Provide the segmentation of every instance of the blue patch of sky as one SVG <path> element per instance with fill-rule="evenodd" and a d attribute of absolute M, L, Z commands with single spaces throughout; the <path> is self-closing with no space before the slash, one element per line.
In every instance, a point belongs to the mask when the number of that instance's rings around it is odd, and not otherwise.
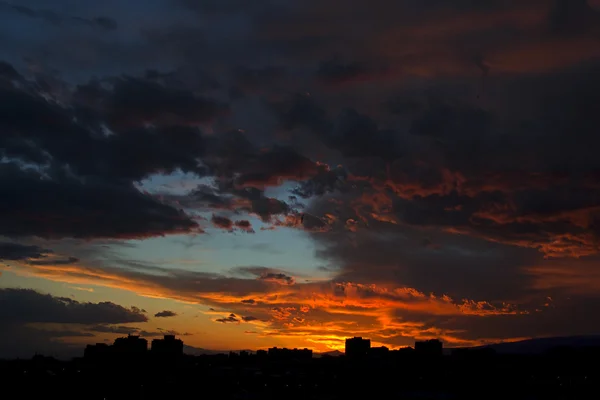
<path fill-rule="evenodd" d="M 246 215 L 229 215 L 233 220 L 248 219 L 252 224 L 256 233 L 252 234 L 240 231 L 228 232 L 210 226 L 206 223 L 206 233 L 194 236 L 190 235 L 177 235 L 130 242 L 137 245 L 132 248 L 117 249 L 123 257 L 143 261 L 162 264 L 173 267 L 198 271 L 227 273 L 232 267 L 254 265 L 280 269 L 303 276 L 321 276 L 316 267 L 322 263 L 315 255 L 315 247 L 313 241 L 301 230 L 280 227 L 275 230 L 263 230 L 259 228 L 268 226 L 255 217 Z M 199 184 L 211 184 L 211 178 L 201 178 L 194 175 L 177 172 L 172 174 L 153 175 L 141 182 L 138 187 L 151 193 L 167 193 L 175 195 L 185 195 Z M 297 184 L 293 182 L 287 182 L 280 186 L 268 188 L 264 194 L 288 202 L 291 189 Z M 213 212 L 206 212 L 204 217 L 209 218 Z"/>

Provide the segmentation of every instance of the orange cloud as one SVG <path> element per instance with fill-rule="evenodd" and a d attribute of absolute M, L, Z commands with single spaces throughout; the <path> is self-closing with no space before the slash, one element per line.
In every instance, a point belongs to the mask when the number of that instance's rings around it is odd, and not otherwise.
<path fill-rule="evenodd" d="M 291 344 L 308 345 L 320 350 L 338 348 L 342 338 L 357 334 L 365 335 L 392 346 L 398 340 L 409 345 L 414 338 L 440 337 L 453 344 L 468 343 L 460 338 L 461 332 L 437 327 L 418 320 L 422 318 L 437 318 L 462 317 L 483 318 L 505 315 L 514 315 L 525 312 L 510 304 L 499 304 L 493 305 L 488 302 L 464 299 L 456 300 L 444 295 L 426 294 L 412 288 L 345 282 L 322 282 L 287 285 L 254 279 L 239 279 L 211 277 L 184 271 L 165 271 L 165 275 L 160 276 L 115 269 L 90 267 L 80 264 L 67 265 L 17 265 L 13 272 L 43 277 L 57 281 L 81 285 L 91 284 L 100 285 L 131 291 L 144 296 L 173 299 L 190 303 L 210 305 L 215 310 L 207 312 L 215 315 L 215 321 L 252 324 L 258 335 L 279 337 Z M 226 281 L 225 285 L 218 284 L 220 279 Z"/>
<path fill-rule="evenodd" d="M 553 34 L 551 23 L 552 2 L 542 1 L 523 1 L 497 9 L 463 10 L 453 12 L 448 8 L 439 13 L 434 10 L 413 20 L 387 26 L 364 37 L 364 43 L 359 41 L 361 48 L 370 58 L 386 60 L 396 73 L 387 75 L 390 79 L 397 80 L 410 74 L 423 77 L 444 76 L 473 76 L 479 72 L 499 74 L 510 73 L 540 73 L 571 66 L 597 57 L 600 53 L 597 27 L 581 35 L 569 36 Z M 478 55 L 484 61 L 477 61 Z"/>
<path fill-rule="evenodd" d="M 548 262 L 526 268 L 525 272 L 533 278 L 533 288 L 543 291 L 560 290 L 572 295 L 596 295 L 600 289 L 600 272 L 597 267 L 595 260 L 578 260 L 578 262 L 572 262 L 564 260 L 553 260 Z"/>
<path fill-rule="evenodd" d="M 551 210 L 544 213 L 521 210 L 514 198 L 521 191 L 548 191 L 550 197 L 552 188 L 568 187 L 569 177 L 563 174 L 549 173 L 522 173 L 518 172 L 486 173 L 470 178 L 460 172 L 442 168 L 432 172 L 436 179 L 429 181 L 394 170 L 392 165 L 387 172 L 387 178 L 381 179 L 373 177 L 350 175 L 348 181 L 361 183 L 363 188 L 361 195 L 347 202 L 357 221 L 348 218 L 345 228 L 354 232 L 361 228 L 366 228 L 374 221 L 398 225 L 405 224 L 392 205 L 395 198 L 418 203 L 419 199 L 453 196 L 461 198 L 464 203 L 471 199 L 478 202 L 468 215 L 462 204 L 447 206 L 442 209 L 448 212 L 456 211 L 464 215 L 464 219 L 449 227 L 442 224 L 437 226 L 435 217 L 423 224 L 422 228 L 437 227 L 448 233 L 478 237 L 493 242 L 515 246 L 536 249 L 549 258 L 564 257 L 582 257 L 600 253 L 600 244 L 592 228 L 600 207 L 583 205 L 577 208 Z M 477 197 L 495 193 L 503 193 L 501 201 L 479 201 Z M 513 231 L 513 227 L 519 225 L 540 227 L 534 231 Z M 549 229 L 550 224 L 563 226 L 559 229 Z"/>

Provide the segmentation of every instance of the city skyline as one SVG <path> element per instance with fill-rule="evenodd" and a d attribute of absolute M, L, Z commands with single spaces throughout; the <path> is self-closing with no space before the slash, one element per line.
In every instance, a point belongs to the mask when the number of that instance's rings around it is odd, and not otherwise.
<path fill-rule="evenodd" d="M 116 347 L 129 345 L 134 353 L 144 347 L 144 351 L 161 352 L 165 343 L 170 344 L 178 344 L 171 350 L 179 355 L 187 354 L 192 355 L 198 355 L 194 354 L 186 353 L 183 340 L 176 335 L 167 333 L 161 338 L 152 339 L 149 345 L 148 339 L 140 335 L 130 334 L 116 338 L 112 344 L 104 342 L 98 343 L 87 343 L 85 350 L 91 350 L 92 352 L 98 349 L 107 349 L 111 347 Z M 345 338 L 344 352 L 346 355 L 354 349 L 355 354 L 365 353 L 372 349 L 383 349 L 390 350 L 385 346 L 375 347 L 371 347 L 371 339 L 354 336 L 350 338 Z M 259 349 L 233 349 L 225 350 L 223 354 L 240 352 L 251 353 L 259 353 L 268 350 L 278 350 L 309 351 L 312 355 L 312 350 L 305 348 L 289 348 L 285 347 L 281 348 L 276 346 Z M 400 350 L 413 349 L 419 351 L 419 346 L 425 347 L 432 343 L 441 356 L 443 344 L 439 339 L 429 339 L 424 341 L 415 341 L 414 347 L 407 346 L 398 348 Z M 215 350 L 212 354 L 218 354 Z"/>
<path fill-rule="evenodd" d="M 216 350 L 307 347 L 317 353 L 344 349 L 346 337 L 369 337 L 373 347 L 400 348 L 438 337 L 448 349 L 547 337 L 600 335 L 600 281 L 600 139 L 600 0 L 443 1 L 379 0 L 348 2 L 342 6 L 338 0 L 54 0 L 22 0 L 18 2 L 0 1 L 0 340 L 0 358 L 28 357 L 36 353 L 70 356 L 89 343 L 111 342 L 129 332 L 152 339 L 174 334 L 191 347 Z"/>
<path fill-rule="evenodd" d="M 221 397 L 225 399 L 255 398 L 270 399 L 286 398 L 293 399 L 317 398 L 330 400 L 351 398 L 367 390 L 379 397 L 395 393 L 404 398 L 447 398 L 476 399 L 481 397 L 482 389 L 492 390 L 496 397 L 521 399 L 542 398 L 554 399 L 579 398 L 598 389 L 599 379 L 593 363 L 599 353 L 598 341 L 586 345 L 549 347 L 542 353 L 499 354 L 493 349 L 456 349 L 445 355 L 440 342 L 436 340 L 416 342 L 414 348 L 393 351 L 383 347 L 369 347 L 370 341 L 359 337 L 347 338 L 345 355 L 337 357 L 325 355 L 314 357 L 310 349 L 271 348 L 253 353 L 245 351 L 208 355 L 187 355 L 182 352 L 183 343 L 168 335 L 163 339 L 154 339 L 150 350 L 146 341 L 137 335 L 116 339 L 112 346 L 102 344 L 87 347 L 84 356 L 69 360 L 58 360 L 38 354 L 30 359 L 0 360 L 0 375 L 8 386 L 29 398 L 44 396 L 59 396 L 65 399 L 133 399 L 194 398 L 200 388 L 212 393 L 221 388 Z"/>

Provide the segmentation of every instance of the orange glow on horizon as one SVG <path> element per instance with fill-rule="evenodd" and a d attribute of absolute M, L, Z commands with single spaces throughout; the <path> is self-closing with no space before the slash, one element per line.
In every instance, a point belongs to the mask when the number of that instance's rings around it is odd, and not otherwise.
<path fill-rule="evenodd" d="M 524 312 L 509 304 L 493 305 L 484 301 L 466 300 L 456 301 L 449 297 L 423 293 L 411 288 L 402 288 L 379 284 L 368 285 L 346 282 L 315 282 L 289 285 L 267 282 L 266 291 L 249 292 L 239 295 L 234 292 L 200 292 L 191 288 L 183 291 L 169 286 L 169 277 L 162 284 L 153 277 L 138 273 L 115 271 L 111 272 L 81 265 L 34 265 L 20 264 L 12 271 L 20 274 L 37 276 L 56 281 L 77 285 L 93 284 L 133 292 L 142 296 L 161 299 L 170 299 L 195 305 L 200 304 L 213 307 L 204 314 L 213 315 L 215 323 L 231 314 L 235 315 L 234 325 L 244 325 L 248 335 L 259 338 L 283 340 L 288 346 L 309 347 L 316 351 L 339 350 L 343 345 L 342 339 L 356 335 L 369 336 L 389 347 L 407 345 L 387 341 L 401 333 L 403 337 L 426 338 L 440 337 L 449 344 L 463 345 L 480 342 L 460 339 L 460 332 L 428 326 L 418 320 L 400 320 L 396 315 L 400 313 L 440 317 L 467 316 L 482 318 L 498 315 L 513 315 Z M 253 299 L 251 304 L 242 303 L 248 299 Z"/>

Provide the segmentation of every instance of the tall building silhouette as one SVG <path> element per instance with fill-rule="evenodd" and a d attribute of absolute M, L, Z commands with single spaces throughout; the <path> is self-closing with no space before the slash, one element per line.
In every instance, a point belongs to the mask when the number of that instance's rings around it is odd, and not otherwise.
<path fill-rule="evenodd" d="M 94 344 L 88 344 L 84 351 L 84 358 L 90 360 L 105 360 L 109 355 L 111 349 L 109 345 L 105 343 L 98 343 Z"/>
<path fill-rule="evenodd" d="M 298 349 L 296 348 L 292 349 L 282 348 L 273 347 L 268 349 L 268 356 L 270 359 L 281 360 L 304 360 L 312 358 L 312 350 L 306 348 L 302 349 Z"/>
<path fill-rule="evenodd" d="M 346 339 L 345 344 L 345 352 L 346 356 L 351 357 L 362 357 L 367 356 L 371 347 L 371 343 L 370 339 L 364 339 L 361 337 L 355 337 Z"/>
<path fill-rule="evenodd" d="M 428 356 L 442 356 L 443 352 L 443 345 L 441 341 L 437 339 L 431 339 L 424 341 L 419 341 L 415 342 L 415 353 L 419 355 Z"/>
<path fill-rule="evenodd" d="M 143 354 L 147 352 L 148 348 L 148 344 L 147 340 L 137 335 L 128 335 L 127 337 L 123 337 L 115 339 L 112 347 L 114 352 L 118 354 L 129 355 L 134 355 Z"/>
<path fill-rule="evenodd" d="M 176 339 L 174 335 L 164 335 L 164 339 L 153 339 L 151 346 L 151 351 L 153 355 L 168 356 L 179 356 L 183 355 L 183 341 L 179 339 Z"/>

